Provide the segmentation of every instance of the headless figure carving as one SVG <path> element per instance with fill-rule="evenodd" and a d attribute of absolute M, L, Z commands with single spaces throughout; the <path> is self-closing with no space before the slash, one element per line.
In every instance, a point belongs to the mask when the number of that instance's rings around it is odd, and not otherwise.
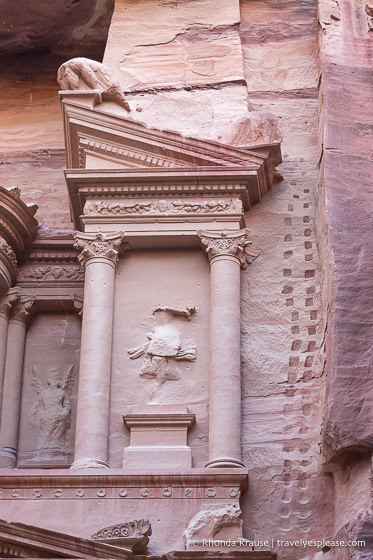
<path fill-rule="evenodd" d="M 82 57 L 72 59 L 61 65 L 58 71 L 57 78 L 59 84 L 62 90 L 102 90 L 102 95 L 103 99 L 111 100 L 115 101 L 128 111 L 131 111 L 119 83 L 108 68 L 102 63 Z"/>

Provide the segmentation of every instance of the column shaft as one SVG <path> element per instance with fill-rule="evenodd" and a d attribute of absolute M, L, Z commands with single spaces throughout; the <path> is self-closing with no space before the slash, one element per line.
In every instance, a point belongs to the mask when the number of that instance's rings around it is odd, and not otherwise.
<path fill-rule="evenodd" d="M 82 467 L 84 462 L 88 466 L 107 466 L 108 430 L 110 383 L 111 357 L 115 265 L 109 259 L 91 259 L 86 265 L 80 366 L 74 467 Z"/>
<path fill-rule="evenodd" d="M 211 258 L 210 327 L 210 361 L 209 384 L 209 461 L 207 465 L 212 467 L 233 466 L 241 466 L 241 412 L 240 335 L 240 263 L 238 259 L 232 256 L 227 255 Z"/>
<path fill-rule="evenodd" d="M 8 334 L 8 342 L 7 346 L 3 392 L 0 434 L 0 468 L 16 468 L 18 442 L 21 396 L 24 356 L 26 333 L 27 326 L 26 322 L 18 319 L 11 319 L 9 323 Z"/>

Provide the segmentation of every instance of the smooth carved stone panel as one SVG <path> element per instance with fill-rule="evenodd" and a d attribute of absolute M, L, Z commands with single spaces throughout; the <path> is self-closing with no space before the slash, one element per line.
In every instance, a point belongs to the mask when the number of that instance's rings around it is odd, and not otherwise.
<path fill-rule="evenodd" d="M 109 461 L 110 467 L 121 467 L 123 451 L 129 444 L 129 431 L 123 427 L 122 416 L 131 414 L 131 407 L 138 404 L 187 404 L 188 412 L 196 414 L 196 425 L 189 431 L 188 444 L 192 448 L 193 466 L 204 466 L 207 456 L 208 329 L 209 305 L 209 262 L 201 251 L 175 251 L 156 252 L 144 251 L 130 251 L 122 256 L 117 266 L 115 293 L 110 422 Z"/>
<path fill-rule="evenodd" d="M 81 321 L 77 315 L 56 313 L 54 314 L 40 314 L 34 317 L 27 333 L 22 391 L 19 449 L 19 466 L 35 467 L 42 465 L 67 466 L 71 463 L 74 440 L 76 401 L 78 382 Z"/>

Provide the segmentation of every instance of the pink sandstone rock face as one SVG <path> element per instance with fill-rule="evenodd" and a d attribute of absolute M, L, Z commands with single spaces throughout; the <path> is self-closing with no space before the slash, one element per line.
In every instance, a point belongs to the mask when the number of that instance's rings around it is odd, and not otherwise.
<path fill-rule="evenodd" d="M 250 488 L 241 498 L 244 537 L 254 539 L 366 539 L 367 547 L 321 551 L 277 547 L 278 560 L 361 560 L 372 554 L 371 451 L 373 443 L 371 393 L 371 233 L 370 190 L 372 112 L 369 104 L 372 34 L 369 8 L 362 2 L 353 7 L 349 0 L 240 0 L 218 1 L 202 0 L 117 0 L 104 60 L 119 79 L 131 109 L 130 116 L 154 128 L 174 130 L 187 135 L 244 147 L 283 140 L 282 180 L 246 216 L 251 241 L 260 255 L 241 275 L 242 459 L 249 472 Z M 132 405 L 186 405 L 198 420 L 187 435 L 195 468 L 204 466 L 208 457 L 208 261 L 202 251 L 165 251 L 159 254 L 128 252 L 117 264 L 109 424 L 109 461 L 111 468 L 122 469 L 123 450 L 129 443 L 129 430 L 123 426 L 122 416 L 133 414 Z M 2 138 L 4 155 L 0 171 L 2 184 L 20 186 L 24 200 L 38 202 L 39 238 L 72 228 L 64 179 L 63 131 L 55 80 L 56 67 L 65 60 L 28 56 L 13 62 L 3 75 L 4 127 Z M 200 514 L 205 499 L 217 500 L 215 486 L 202 491 L 183 487 L 177 505 L 171 490 L 144 484 L 135 489 L 93 487 L 56 488 L 17 488 L 15 481 L 0 504 L 0 517 L 38 525 L 86 538 L 105 526 L 123 521 L 123 515 L 152 519 L 154 532 L 149 551 L 154 554 L 183 549 L 183 532 Z M 183 308 L 196 305 L 197 312 L 191 323 L 180 320 L 178 340 L 187 347 L 197 346 L 197 360 L 179 362 L 177 376 L 162 383 L 144 366 L 146 353 L 131 361 L 128 351 L 143 344 L 154 327 L 152 312 L 156 305 Z M 26 373 L 40 353 L 40 333 L 51 331 L 47 355 L 63 352 L 68 366 L 77 352 L 80 328 L 78 317 L 67 314 L 61 322 L 56 315 L 37 317 L 28 332 L 21 413 L 20 457 L 25 460 L 36 450 L 38 438 L 35 426 L 28 423 L 28 412 L 36 397 Z M 35 17 L 36 27 L 43 28 L 46 14 L 50 22 L 38 40 L 20 34 L 4 42 L 7 52 L 27 48 L 31 42 L 61 41 L 61 48 L 68 48 L 64 33 L 72 29 L 59 23 L 58 37 L 48 2 Z M 73 39 L 90 45 L 96 21 L 99 29 L 110 16 L 110 7 L 91 12 L 92 6 L 72 2 L 68 10 L 82 9 L 86 23 L 74 28 Z M 75 424 L 75 392 L 71 394 L 73 428 Z M 71 327 L 72 337 L 68 344 L 65 335 Z M 74 49 L 69 57 L 85 54 Z M 67 436 L 72 446 L 73 429 Z"/>

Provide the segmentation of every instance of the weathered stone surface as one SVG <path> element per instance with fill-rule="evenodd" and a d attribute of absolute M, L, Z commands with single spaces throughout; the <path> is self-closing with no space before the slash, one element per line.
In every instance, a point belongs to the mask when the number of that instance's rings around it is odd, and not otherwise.
<path fill-rule="evenodd" d="M 328 280 L 330 302 L 328 348 L 328 396 L 324 428 L 324 450 L 329 458 L 352 449 L 371 450 L 373 443 L 372 419 L 371 415 L 373 394 L 370 381 L 372 372 L 371 345 L 373 330 L 371 315 L 373 303 L 373 288 L 371 272 L 373 262 L 372 229 L 371 179 L 373 168 L 371 157 L 371 145 L 373 112 L 369 102 L 371 83 L 371 61 L 369 53 L 371 38 L 368 32 L 364 4 L 351 11 L 351 4 L 345 0 L 338 3 L 320 3 L 321 44 L 322 48 L 321 64 L 324 131 L 323 142 L 323 160 L 321 170 L 321 197 L 324 202 L 329 254 L 332 270 Z"/>
<path fill-rule="evenodd" d="M 156 0 L 141 3 L 134 0 L 118 0 L 115 5 L 104 61 L 116 71 L 124 90 L 147 90 L 155 88 L 189 87 L 243 80 L 243 73 L 240 38 L 238 28 L 240 17 L 239 0 L 190 0 L 186 2 L 160 2 Z"/>

